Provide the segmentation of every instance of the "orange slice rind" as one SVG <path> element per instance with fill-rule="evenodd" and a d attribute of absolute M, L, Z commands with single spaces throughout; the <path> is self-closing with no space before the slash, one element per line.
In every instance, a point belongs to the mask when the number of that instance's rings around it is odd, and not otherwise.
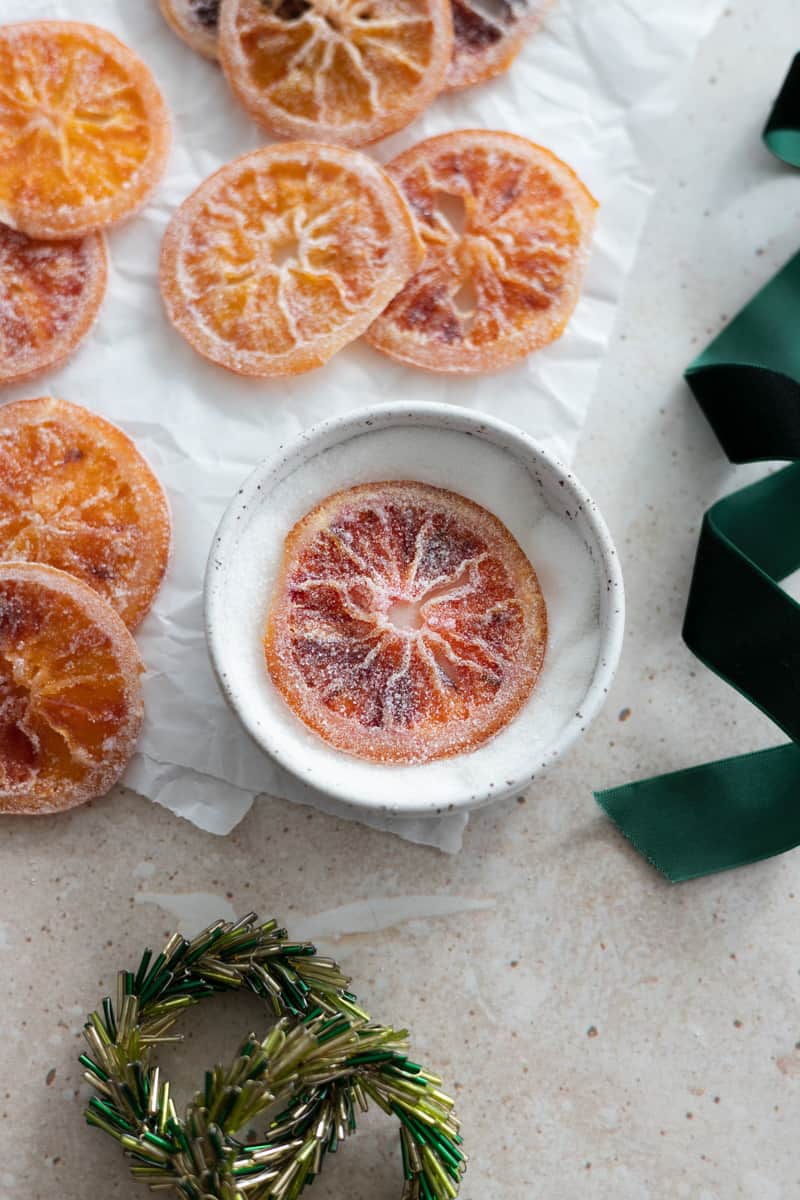
<path fill-rule="evenodd" d="M 72 574 L 108 601 L 130 628 L 135 628 L 149 609 L 165 573 L 170 551 L 170 512 L 163 489 L 129 438 L 117 427 L 77 405 L 49 397 L 8 403 L 0 408 L 0 561 L 36 561 Z"/>
<path fill-rule="evenodd" d="M 115 611 L 80 580 L 41 564 L 0 563 L 0 812 L 38 814 L 63 811 L 106 793 L 121 776 L 135 748 L 144 718 L 140 676 L 142 666 L 133 638 Z"/>
<path fill-rule="evenodd" d="M 147 66 L 126 46 L 107 31 L 91 25 L 64 21 L 33 21 L 0 26 L 0 221 L 31 236 L 49 239 L 74 238 L 126 218 L 143 205 L 164 170 L 169 146 L 169 124 L 164 101 Z"/>
<path fill-rule="evenodd" d="M 363 332 L 421 262 L 422 250 L 405 202 L 383 169 L 362 153 L 344 148 L 306 143 L 275 144 L 237 159 L 209 178 L 184 202 L 167 229 L 161 254 L 161 288 L 170 321 L 200 354 L 234 372 L 255 376 L 292 375 L 321 365 L 338 350 Z"/>
<path fill-rule="evenodd" d="M 454 36 L 453 54 L 445 82 L 446 89 L 461 89 L 492 78 L 506 71 L 516 57 L 529 35 L 537 29 L 553 0 L 451 0 Z"/>
<path fill-rule="evenodd" d="M 0 224 L 0 385 L 18 382 L 59 366 L 67 359 L 92 327 L 105 294 L 107 279 L 107 254 L 104 236 L 97 232 L 78 240 L 43 243 Z"/>
<path fill-rule="evenodd" d="M 376 348 L 397 359 L 435 371 L 475 374 L 508 366 L 561 336 L 579 298 L 593 231 L 596 202 L 574 172 L 548 150 L 513 134 L 468 129 L 424 141 L 393 160 L 387 168 L 409 203 L 426 250 L 423 265 L 370 328 L 367 338 Z"/>
<path fill-rule="evenodd" d="M 288 534 L 280 573 L 273 594 L 265 639 L 266 663 L 274 685 L 296 716 L 332 746 L 349 754 L 379 763 L 420 763 L 474 750 L 509 723 L 532 693 L 543 661 L 547 634 L 546 606 L 534 571 L 514 537 L 494 515 L 460 495 L 424 484 L 404 481 L 360 485 L 329 497 L 299 522 Z"/>
<path fill-rule="evenodd" d="M 160 0 L 160 5 L 163 16 L 174 32 L 186 42 L 193 50 L 210 60 L 218 60 L 218 24 L 220 0 Z"/>
<path fill-rule="evenodd" d="M 449 0 L 225 0 L 220 10 L 219 45 L 221 63 L 237 99 L 256 121 L 278 136 L 356 146 L 373 142 L 409 124 L 432 100 L 443 86 L 452 54 L 452 19 Z"/>

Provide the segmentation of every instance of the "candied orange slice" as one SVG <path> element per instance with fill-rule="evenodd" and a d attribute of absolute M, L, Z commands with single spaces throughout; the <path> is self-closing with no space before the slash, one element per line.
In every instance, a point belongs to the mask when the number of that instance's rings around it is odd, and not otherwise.
<path fill-rule="evenodd" d="M 454 36 L 453 55 L 445 82 L 446 89 L 460 89 L 483 81 L 505 72 L 519 52 L 526 39 L 539 25 L 552 0 L 451 0 Z"/>
<path fill-rule="evenodd" d="M 219 50 L 222 65 L 236 97 L 255 120 L 277 135 L 359 146 L 380 139 L 410 123 L 431 101 L 443 86 L 452 54 L 452 19 L 449 0 L 225 0 L 220 9 Z"/>
<path fill-rule="evenodd" d="M 220 0 L 160 0 L 160 6 L 165 19 L 174 31 L 194 50 L 210 60 L 218 59 L 218 24 Z"/>
<path fill-rule="evenodd" d="M 386 172 L 364 154 L 343 148 L 305 143 L 275 144 L 240 158 L 207 179 L 181 206 L 166 231 L 161 254 L 161 287 L 170 320 L 199 353 L 234 372 L 256 376 L 291 375 L 320 366 L 338 350 L 363 332 L 422 261 L 422 250 L 408 208 Z"/>
<path fill-rule="evenodd" d="M 41 564 L 0 563 L 0 812 L 41 814 L 64 810 L 106 793 L 120 777 L 135 748 L 144 715 L 139 671 L 143 669 L 133 638 L 115 611 L 80 580 Z"/>
<path fill-rule="evenodd" d="M 105 293 L 107 278 L 107 253 L 103 235 L 95 232 L 80 240 L 47 242 L 31 238 L 0 224 L 0 385 L 21 381 L 64 362 L 92 327 Z"/>
<path fill-rule="evenodd" d="M 545 604 L 534 570 L 508 529 L 491 513 L 463 497 L 437 487 L 406 481 L 360 485 L 330 496 L 290 531 L 268 621 L 265 643 L 268 670 L 283 699 L 303 722 L 336 748 L 364 759 L 385 763 L 424 762 L 475 749 L 510 722 L 533 690 L 543 661 L 547 632 Z"/>
<path fill-rule="evenodd" d="M 170 550 L 170 514 L 162 487 L 129 438 L 119 428 L 78 406 L 50 397 L 13 402 L 0 407 L 0 561 L 38 561 L 80 578 L 109 602 L 131 629 L 135 627 L 147 613 L 165 572 Z"/>
<path fill-rule="evenodd" d="M 455 132 L 426 140 L 393 160 L 387 167 L 409 202 L 426 249 L 424 263 L 369 330 L 368 340 L 378 349 L 402 361 L 442 372 L 477 373 L 507 366 L 561 336 L 578 300 L 594 225 L 596 202 L 574 172 L 549 151 L 513 134 L 476 130 Z"/>
<path fill-rule="evenodd" d="M 129 48 L 104 29 L 76 22 L 34 21 L 0 26 L 0 220 L 30 236 L 52 239 L 77 237 L 127 217 L 144 203 L 165 168 L 169 142 L 169 127 L 165 104 L 148 68 Z"/>

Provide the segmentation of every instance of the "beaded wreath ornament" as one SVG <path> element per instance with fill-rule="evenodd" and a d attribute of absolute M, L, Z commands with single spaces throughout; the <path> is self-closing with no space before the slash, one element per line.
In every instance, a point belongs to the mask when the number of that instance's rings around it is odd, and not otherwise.
<path fill-rule="evenodd" d="M 132 1161 L 131 1172 L 154 1190 L 173 1190 L 188 1200 L 295 1200 L 320 1172 L 327 1155 L 356 1130 L 357 1111 L 366 1112 L 370 1100 L 399 1121 L 404 1178 L 401 1200 L 455 1200 L 466 1163 L 452 1100 L 440 1090 L 440 1079 L 407 1058 L 407 1031 L 373 1023 L 348 988 L 349 981 L 333 960 L 319 956 L 311 943 L 293 942 L 274 919 L 262 924 L 252 912 L 236 923 L 217 921 L 190 940 L 175 932 L 156 957 L 146 949 L 137 970 L 118 973 L 116 1004 L 108 997 L 86 1022 L 85 1036 L 90 1052 L 79 1057 L 95 1093 L 86 1111 L 87 1122 L 114 1137 Z M 275 1022 L 263 1040 L 250 1033 L 232 1064 L 207 1070 L 204 1083 L 179 1118 L 167 1080 L 149 1059 L 159 1043 L 182 1040 L 170 1031 L 182 1012 L 216 993 L 248 988 L 263 1000 Z M 266 1121 L 264 1140 L 254 1145 L 237 1139 L 237 1131 L 260 1118 Z"/>

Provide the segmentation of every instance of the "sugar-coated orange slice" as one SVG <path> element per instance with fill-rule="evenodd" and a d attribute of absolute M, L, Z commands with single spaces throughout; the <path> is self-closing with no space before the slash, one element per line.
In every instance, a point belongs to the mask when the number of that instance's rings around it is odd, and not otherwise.
<path fill-rule="evenodd" d="M 405 126 L 427 106 L 443 86 L 452 54 L 452 18 L 449 0 L 225 0 L 220 9 L 219 38 L 220 60 L 234 93 L 251 116 L 274 134 L 356 146 L 371 143 Z"/>
<path fill-rule="evenodd" d="M 506 71 L 519 52 L 526 39 L 540 24 L 547 9 L 551 6 L 552 0 L 451 0 L 454 35 L 453 55 L 445 83 L 446 89 L 459 89 L 484 81 Z"/>
<path fill-rule="evenodd" d="M 0 26 L 0 221 L 33 237 L 52 239 L 77 237 L 128 217 L 145 202 L 165 168 L 169 144 L 169 127 L 166 106 L 147 66 L 126 46 L 106 30 L 79 22 L 33 21 Z"/>
<path fill-rule="evenodd" d="M 387 168 L 402 190 L 413 211 L 427 253 L 421 267 L 371 327 L 367 338 L 376 348 L 400 360 L 433 370 L 456 373 L 477 373 L 507 366 L 561 336 L 579 298 L 593 230 L 596 202 L 574 172 L 548 150 L 512 134 L 471 129 L 424 140 L 391 162 Z"/>
<path fill-rule="evenodd" d="M 130 628 L 135 628 L 149 609 L 163 577 L 170 553 L 170 514 L 164 491 L 133 443 L 119 428 L 79 406 L 48 397 L 8 403 L 0 408 L 0 561 L 36 561 L 75 575 L 107 600 Z"/>
<path fill-rule="evenodd" d="M 353 487 L 329 497 L 290 530 L 264 638 L 267 663 L 274 684 L 296 716 L 333 746 L 357 757 L 383 763 L 424 762 L 475 749 L 510 722 L 533 690 L 544 658 L 547 630 L 545 603 L 532 566 L 507 528 L 490 512 L 453 492 L 415 482 L 381 482 Z"/>
<path fill-rule="evenodd" d="M 406 204 L 385 171 L 363 153 L 343 148 L 307 143 L 276 144 L 239 158 L 206 180 L 181 206 L 166 231 L 161 254 L 161 287 L 170 320 L 199 353 L 234 372 L 256 376 L 292 375 L 321 365 L 339 349 L 363 332 L 422 262 L 422 249 Z"/>
<path fill-rule="evenodd" d="M 142 666 L 133 637 L 114 610 L 84 583 L 65 573 L 40 564 L 0 563 L 0 812 L 42 814 L 68 809 L 106 793 L 121 776 L 134 750 L 142 726 L 143 708 L 140 674 Z"/>
<path fill-rule="evenodd" d="M 63 364 L 93 325 L 105 293 L 107 278 L 107 254 L 103 233 L 94 233 L 77 240 L 49 242 L 31 238 L 0 224 L 0 386 L 20 381 Z"/>
<path fill-rule="evenodd" d="M 218 59 L 218 24 L 220 0 L 160 0 L 160 6 L 165 19 L 174 31 L 194 50 L 210 60 Z"/>

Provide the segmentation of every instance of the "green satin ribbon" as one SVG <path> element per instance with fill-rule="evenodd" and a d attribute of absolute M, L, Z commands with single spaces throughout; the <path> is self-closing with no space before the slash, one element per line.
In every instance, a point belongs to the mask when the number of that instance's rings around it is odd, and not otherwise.
<path fill-rule="evenodd" d="M 793 167 L 800 167 L 800 53 L 794 59 L 780 92 L 774 104 L 763 133 L 764 141 L 776 156 Z"/>
<path fill-rule="evenodd" d="M 684 640 L 696 656 L 769 716 L 793 741 L 789 744 L 596 793 L 596 800 L 636 848 L 673 883 L 750 863 L 800 846 L 800 606 L 780 587 L 780 581 L 800 567 L 800 466 L 799 462 L 721 500 L 705 514 L 683 629 Z M 731 461 L 800 460 L 800 253 L 759 292 L 686 371 L 686 380 Z M 764 141 L 789 165 L 800 167 L 800 54 L 795 59 L 765 128 Z"/>

